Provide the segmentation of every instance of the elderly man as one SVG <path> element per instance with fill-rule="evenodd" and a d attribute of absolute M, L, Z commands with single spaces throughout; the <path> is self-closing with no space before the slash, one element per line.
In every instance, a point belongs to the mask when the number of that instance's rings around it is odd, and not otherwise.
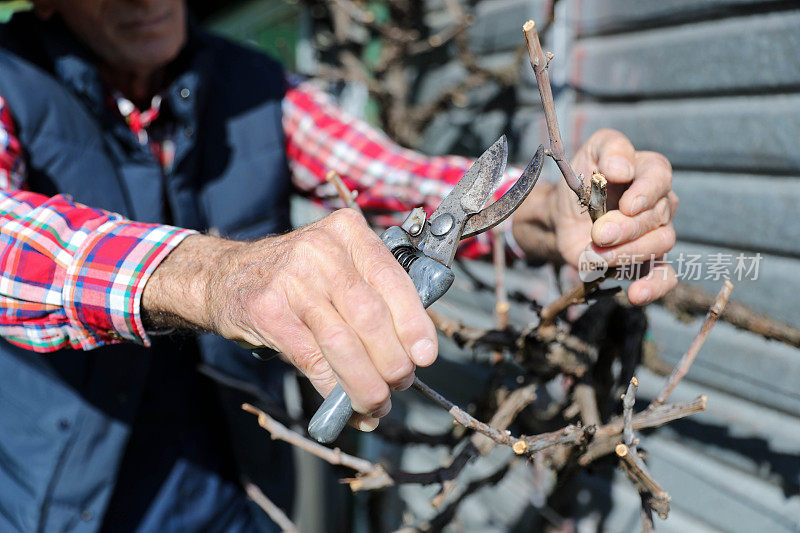
<path fill-rule="evenodd" d="M 307 227 L 290 232 L 288 214 L 291 185 L 315 198 L 329 200 L 323 175 L 333 169 L 360 191 L 359 201 L 368 213 L 402 212 L 421 204 L 433 208 L 470 164 L 465 158 L 428 158 L 393 145 L 385 136 L 342 114 L 310 87 L 289 85 L 280 66 L 264 56 L 205 33 L 188 23 L 184 0 L 34 0 L 35 13 L 18 15 L 0 31 L 0 233 L 3 246 L 0 285 L 0 526 L 2 530 L 88 531 L 253 530 L 273 527 L 249 508 L 238 481 L 242 471 L 261 480 L 262 488 L 278 499 L 291 491 L 285 456 L 243 437 L 236 403 L 195 372 L 201 360 L 280 396 L 276 367 L 255 360 L 235 343 L 273 348 L 306 375 L 324 397 L 338 380 L 353 400 L 357 428 L 370 431 L 390 409 L 390 390 L 409 387 L 416 366 L 431 365 L 437 356 L 436 334 L 407 275 L 362 218 L 351 210 L 341 210 Z M 595 134 L 575 157 L 577 170 L 587 173 L 598 166 L 612 182 L 611 211 L 592 225 L 566 188 L 540 184 L 514 217 L 513 236 L 528 258 L 574 264 L 587 245 L 614 261 L 621 254 L 661 255 L 674 245 L 672 218 L 677 205 L 668 162 L 658 154 L 637 151 L 623 135 L 606 129 Z M 641 305 L 660 297 L 675 284 L 674 272 L 664 265 L 630 285 L 630 302 Z M 473 240 L 465 254 L 481 255 L 487 243 Z M 156 335 L 178 329 L 199 333 L 195 335 Z"/>

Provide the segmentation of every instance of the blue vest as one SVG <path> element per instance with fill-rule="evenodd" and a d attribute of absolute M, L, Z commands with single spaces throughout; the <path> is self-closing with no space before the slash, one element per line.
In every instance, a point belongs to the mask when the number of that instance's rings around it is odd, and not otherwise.
<path fill-rule="evenodd" d="M 256 525 L 241 512 L 246 504 L 236 482 L 241 472 L 258 481 L 270 496 L 287 505 L 292 489 L 289 453 L 268 440 L 252 418 L 239 410 L 242 396 L 216 388 L 194 370 L 199 360 L 274 392 L 282 390 L 279 363 L 261 363 L 228 341 L 212 336 L 158 339 L 150 350 L 131 344 L 105 347 L 87 352 L 66 350 L 44 355 L 26 351 L 0 340 L 0 530 L 97 532 L 100 528 L 169 531 L 253 529 Z M 16 120 L 19 138 L 26 151 L 29 188 L 48 195 L 65 193 L 84 204 L 113 211 L 137 221 L 165 223 L 244 239 L 287 230 L 290 186 L 280 117 L 285 78 L 280 66 L 261 54 L 192 28 L 188 45 L 171 67 L 173 79 L 162 104 L 162 116 L 175 125 L 175 161 L 172 171 L 165 173 L 146 147 L 142 147 L 122 119 L 112 112 L 91 59 L 58 21 L 42 23 L 30 15 L 18 15 L 0 30 L 0 91 Z"/>

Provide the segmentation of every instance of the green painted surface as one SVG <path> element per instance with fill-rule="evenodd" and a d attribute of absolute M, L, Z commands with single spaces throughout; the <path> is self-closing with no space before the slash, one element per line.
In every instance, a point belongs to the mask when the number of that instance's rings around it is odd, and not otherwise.
<path fill-rule="evenodd" d="M 0 2 L 0 23 L 5 23 L 12 17 L 15 12 L 28 10 L 32 8 L 32 3 L 26 0 L 14 0 L 12 1 Z"/>
<path fill-rule="evenodd" d="M 286 68 L 294 70 L 296 48 L 299 40 L 300 8 L 296 1 L 266 0 L 251 0 L 212 17 L 207 21 L 206 26 L 213 31 L 263 50 L 283 63 Z"/>

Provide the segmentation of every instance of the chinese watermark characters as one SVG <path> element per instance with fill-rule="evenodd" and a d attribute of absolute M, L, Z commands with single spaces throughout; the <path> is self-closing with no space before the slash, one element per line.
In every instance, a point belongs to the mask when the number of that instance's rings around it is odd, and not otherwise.
<path fill-rule="evenodd" d="M 762 255 L 758 253 L 748 255 L 744 253 L 714 253 L 706 255 L 680 252 L 676 254 L 667 254 L 661 257 L 640 255 L 626 255 L 618 256 L 616 269 L 611 272 L 610 277 L 621 280 L 634 280 L 647 275 L 650 271 L 670 264 L 675 271 L 679 280 L 686 281 L 694 281 L 709 280 L 714 281 L 729 280 L 740 281 L 749 280 L 754 281 L 758 279 Z M 590 282 L 605 276 L 610 269 L 608 263 L 603 257 L 591 250 L 586 250 L 580 254 L 578 268 L 580 277 L 583 282 Z M 661 275 L 666 277 L 668 269 L 660 268 Z"/>

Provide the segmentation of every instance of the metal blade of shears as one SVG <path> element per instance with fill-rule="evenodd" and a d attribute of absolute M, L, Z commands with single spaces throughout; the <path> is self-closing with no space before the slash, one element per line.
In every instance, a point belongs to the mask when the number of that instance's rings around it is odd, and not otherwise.
<path fill-rule="evenodd" d="M 503 135 L 477 159 L 431 216 L 430 219 L 435 219 L 437 215 L 443 212 L 453 213 L 462 210 L 467 214 L 475 213 L 480 210 L 496 189 L 502 179 L 505 169 L 508 150 L 506 137 Z"/>
<path fill-rule="evenodd" d="M 521 175 L 511 188 L 503 194 L 501 198 L 478 213 L 470 217 L 465 224 L 460 238 L 464 239 L 485 232 L 498 224 L 511 215 L 528 196 L 539 178 L 542 169 L 544 158 L 544 145 L 539 145 L 535 155 Z"/>
<path fill-rule="evenodd" d="M 469 216 L 479 212 L 498 187 L 505 170 L 508 148 L 504 134 L 479 157 L 429 218 L 424 237 L 420 240 L 419 247 L 426 255 L 447 266 L 451 265 L 465 224 Z"/>

